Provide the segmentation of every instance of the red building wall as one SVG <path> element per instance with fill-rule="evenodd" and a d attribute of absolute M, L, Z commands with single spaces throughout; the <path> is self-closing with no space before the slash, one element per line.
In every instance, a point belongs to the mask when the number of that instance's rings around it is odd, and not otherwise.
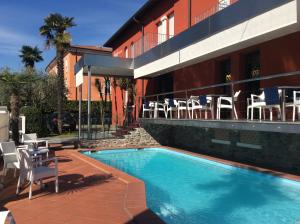
<path fill-rule="evenodd" d="M 298 44 L 300 39 L 300 32 L 273 40 L 216 58 L 206 61 L 172 72 L 174 81 L 173 90 L 183 90 L 196 87 L 214 84 L 222 82 L 222 77 L 220 77 L 220 62 L 226 59 L 231 59 L 231 68 L 232 80 L 237 80 L 246 79 L 245 70 L 245 56 L 249 53 L 256 51 L 260 51 L 260 61 L 261 65 L 260 70 L 261 75 L 268 75 L 300 70 L 300 45 Z M 178 0 L 170 1 L 162 1 L 158 4 L 144 13 L 139 19 L 144 26 L 145 33 L 157 33 L 157 25 L 161 17 L 174 13 L 175 17 L 175 35 L 187 29 L 189 18 L 188 0 Z M 130 44 L 137 41 L 142 37 L 141 26 L 136 24 L 129 27 L 113 44 L 114 54 L 125 58 L 125 46 L 130 50 Z M 191 19 L 192 25 L 196 22 L 195 17 L 204 13 L 214 10 L 217 6 L 218 0 L 205 0 L 207 1 L 191 0 L 192 6 Z M 268 81 L 261 81 L 261 87 L 279 85 L 294 85 L 300 81 L 298 77 L 293 78 Z M 138 112 L 141 107 L 141 101 L 137 101 L 142 95 L 142 80 L 136 80 L 136 106 L 135 111 Z M 155 80 L 144 80 L 144 95 L 154 94 Z M 118 104 L 121 102 L 121 90 L 117 87 L 116 97 L 112 97 L 113 105 L 116 104 L 115 99 L 117 99 Z M 118 105 L 117 112 L 113 110 L 113 113 L 118 114 L 119 120 L 119 124 L 123 124 L 119 117 L 123 117 L 123 110 L 121 105 Z M 113 123 L 116 121 L 113 114 Z M 215 93 L 221 90 L 214 90 Z M 243 89 L 245 87 L 241 86 L 239 88 Z M 234 3 L 236 0 L 232 0 Z"/>

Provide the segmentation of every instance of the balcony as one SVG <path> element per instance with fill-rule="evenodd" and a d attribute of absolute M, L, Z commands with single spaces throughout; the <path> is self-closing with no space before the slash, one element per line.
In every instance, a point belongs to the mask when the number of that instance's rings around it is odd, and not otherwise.
<path fill-rule="evenodd" d="M 152 77 L 194 64 L 257 44 L 289 34 L 300 30 L 299 26 L 297 5 L 299 0 L 256 0 L 250 1 L 240 0 L 227 7 L 216 6 L 204 13 L 194 18 L 195 25 L 172 38 L 165 36 L 162 42 L 158 40 L 160 35 L 156 34 L 146 34 L 144 38 L 136 42 L 135 48 L 134 69 L 134 78 Z"/>
<path fill-rule="evenodd" d="M 164 93 L 159 93 L 151 95 L 147 95 L 137 101 L 141 104 L 137 107 L 141 109 L 140 114 L 140 121 L 144 124 L 166 125 L 215 129 L 220 129 L 244 131 L 255 131 L 279 133 L 283 133 L 300 134 L 300 85 L 290 85 L 291 80 L 299 80 L 300 76 L 300 71 L 287 73 L 256 77 L 250 79 L 234 81 L 206 86 L 201 86 L 193 88 Z M 257 84 L 257 88 L 253 88 L 253 83 Z M 268 94 L 273 91 L 271 95 Z M 269 83 L 272 83 L 271 87 Z M 274 101 L 275 97 L 277 101 Z"/>
<path fill-rule="evenodd" d="M 158 33 L 146 33 L 144 36 L 135 42 L 134 43 L 134 53 L 133 57 L 136 58 L 150 50 L 155 47 L 174 37 L 174 35 L 170 35 Z M 219 12 L 239 1 L 240 0 L 232 0 L 229 5 L 225 0 L 223 0 L 223 1 L 206 10 L 202 13 L 201 14 L 194 17 L 194 25 Z"/>

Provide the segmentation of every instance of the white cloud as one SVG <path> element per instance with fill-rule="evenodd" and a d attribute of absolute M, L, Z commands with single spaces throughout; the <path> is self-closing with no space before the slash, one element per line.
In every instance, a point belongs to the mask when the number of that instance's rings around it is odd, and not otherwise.
<path fill-rule="evenodd" d="M 30 35 L 26 33 L 14 30 L 4 27 L 0 26 L 0 54 L 4 55 L 5 54 L 18 54 L 20 49 L 23 45 L 33 45 L 33 46 L 42 44 L 42 40 L 34 35 Z"/>

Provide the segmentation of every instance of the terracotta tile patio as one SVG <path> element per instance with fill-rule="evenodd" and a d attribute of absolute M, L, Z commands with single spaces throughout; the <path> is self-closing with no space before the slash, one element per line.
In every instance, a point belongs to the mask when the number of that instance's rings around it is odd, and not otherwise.
<path fill-rule="evenodd" d="M 144 184 L 139 180 L 114 169 L 101 164 L 93 159 L 84 156 L 74 150 L 55 151 L 59 159 L 59 183 L 60 191 L 57 195 L 54 191 L 54 181 L 51 179 L 45 182 L 47 187 L 41 191 L 37 185 L 34 188 L 32 201 L 28 199 L 28 188 L 23 189 L 19 196 L 15 196 L 16 180 L 11 183 L 9 187 L 0 192 L 0 207 L 11 210 L 18 224 L 26 223 L 37 224 L 43 223 L 64 224 L 70 223 L 74 224 L 79 223 L 116 224 L 147 223 L 162 223 L 157 216 L 147 209 L 146 205 Z"/>

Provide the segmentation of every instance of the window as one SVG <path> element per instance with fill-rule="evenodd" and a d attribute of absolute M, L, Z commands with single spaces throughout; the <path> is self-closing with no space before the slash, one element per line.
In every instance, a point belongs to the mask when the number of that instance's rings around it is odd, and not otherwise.
<path fill-rule="evenodd" d="M 174 29 L 175 31 L 174 24 L 174 13 L 173 13 L 171 14 L 170 14 L 168 18 L 169 28 L 169 38 L 175 37 L 174 36 L 174 32 L 175 34 Z"/>
<path fill-rule="evenodd" d="M 131 58 L 134 58 L 135 54 L 135 48 L 134 43 L 131 43 L 130 49 L 131 51 Z"/>
<path fill-rule="evenodd" d="M 161 20 L 157 25 L 158 34 L 157 39 L 158 40 L 157 43 L 160 44 L 164 42 L 165 40 L 166 42 L 167 36 L 167 17 L 163 16 Z"/>
<path fill-rule="evenodd" d="M 125 58 L 128 58 L 129 57 L 128 53 L 128 49 L 129 48 L 125 47 Z"/>
<path fill-rule="evenodd" d="M 221 10 L 225 8 L 230 5 L 230 0 L 219 0 L 219 10 Z"/>

